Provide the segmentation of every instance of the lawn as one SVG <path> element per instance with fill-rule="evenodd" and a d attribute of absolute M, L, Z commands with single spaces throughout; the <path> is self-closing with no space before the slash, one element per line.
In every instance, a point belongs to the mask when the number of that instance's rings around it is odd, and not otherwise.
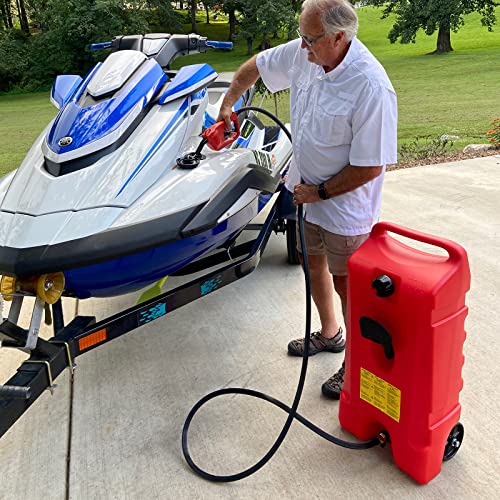
<path fill-rule="evenodd" d="M 387 38 L 387 34 L 392 24 L 390 20 L 380 20 L 380 11 L 369 7 L 358 9 L 360 20 L 359 37 L 384 65 L 397 91 L 399 104 L 399 143 L 408 142 L 418 135 L 438 136 L 444 134 L 461 136 L 455 141 L 454 148 L 459 149 L 469 143 L 487 142 L 484 134 L 489 128 L 489 123 L 500 114 L 500 80 L 498 62 L 500 58 L 500 25 L 491 33 L 481 26 L 479 16 L 474 14 L 467 17 L 465 26 L 456 34 L 452 34 L 452 45 L 456 51 L 443 55 L 425 55 L 434 50 L 436 36 L 428 37 L 422 34 L 417 37 L 417 43 L 408 45 L 390 44 Z M 32 142 L 56 112 L 50 103 L 48 93 L 24 95 L 9 95 L 0 97 L 0 175 L 18 166 Z M 177 65 L 204 61 L 210 64 L 218 71 L 233 71 L 247 58 L 245 41 L 240 41 L 231 52 L 214 51 L 179 59 Z M 206 25 L 202 16 L 202 23 L 198 25 L 199 31 L 211 39 L 226 40 L 228 31 L 227 23 L 212 21 L 210 25 Z M 278 100 L 281 119 L 288 119 L 287 100 L 286 95 Z M 273 103 L 269 100 L 265 106 L 273 110 Z M 497 8 L 497 16 L 500 22 L 500 8 Z"/>

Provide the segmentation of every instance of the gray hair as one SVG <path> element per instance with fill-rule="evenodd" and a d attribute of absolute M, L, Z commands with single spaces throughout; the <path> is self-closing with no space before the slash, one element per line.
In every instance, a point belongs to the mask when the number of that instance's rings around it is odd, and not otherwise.
<path fill-rule="evenodd" d="M 358 17 L 351 3 L 346 0 L 304 0 L 302 7 L 302 13 L 306 10 L 311 10 L 316 11 L 320 14 L 325 33 L 330 34 L 334 34 L 340 32 L 344 32 L 347 41 L 349 42 L 356 36 L 358 29 Z"/>

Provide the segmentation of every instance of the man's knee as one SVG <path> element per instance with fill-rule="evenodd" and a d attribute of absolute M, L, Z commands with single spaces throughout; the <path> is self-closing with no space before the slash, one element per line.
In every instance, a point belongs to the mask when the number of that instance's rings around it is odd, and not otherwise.
<path fill-rule="evenodd" d="M 325 255 L 308 255 L 308 262 L 309 270 L 311 274 L 320 274 L 325 272 L 329 272 L 328 267 L 327 259 Z M 299 257 L 302 267 L 304 263 L 303 254 L 299 252 Z"/>

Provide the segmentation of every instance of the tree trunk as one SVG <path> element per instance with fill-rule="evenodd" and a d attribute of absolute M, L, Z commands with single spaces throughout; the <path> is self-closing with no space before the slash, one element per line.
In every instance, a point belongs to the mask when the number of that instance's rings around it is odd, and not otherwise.
<path fill-rule="evenodd" d="M 6 16 L 6 20 L 7 24 L 5 25 L 9 28 L 13 28 L 13 23 L 11 7 L 10 0 L 3 0 L 5 6 Z"/>
<path fill-rule="evenodd" d="M 453 51 L 451 44 L 450 27 L 449 23 L 445 22 L 440 24 L 438 33 L 437 44 L 435 53 L 437 54 L 441 53 L 445 53 Z"/>
<path fill-rule="evenodd" d="M 229 41 L 233 42 L 235 33 L 236 23 L 236 19 L 235 10 L 233 9 L 229 11 Z"/>
<path fill-rule="evenodd" d="M 1 22 L 0 29 L 4 29 L 3 28 L 7 29 L 8 25 L 7 19 L 7 15 L 4 2 L 2 1 L 0 1 L 0 20 Z"/>
<path fill-rule="evenodd" d="M 247 54 L 248 56 L 252 56 L 253 54 L 253 39 L 247 39 Z"/>
<path fill-rule="evenodd" d="M 191 0 L 191 23 L 192 27 L 191 29 L 192 33 L 197 33 L 196 28 L 196 4 L 197 6 L 196 0 Z"/>
<path fill-rule="evenodd" d="M 210 22 L 209 9 L 208 4 L 204 4 L 204 5 L 206 12 L 206 24 L 210 24 Z"/>
<path fill-rule="evenodd" d="M 30 33 L 28 21 L 26 13 L 25 5 L 24 0 L 16 0 L 17 2 L 19 18 L 21 30 L 28 35 L 30 35 Z"/>

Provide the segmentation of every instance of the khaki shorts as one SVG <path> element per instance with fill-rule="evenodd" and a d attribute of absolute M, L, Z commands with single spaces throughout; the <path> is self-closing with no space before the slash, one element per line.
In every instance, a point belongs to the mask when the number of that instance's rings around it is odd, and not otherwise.
<path fill-rule="evenodd" d="M 355 236 L 345 236 L 332 233 L 323 229 L 318 225 L 304 221 L 304 229 L 308 255 L 326 255 L 330 274 L 337 276 L 347 276 L 347 262 L 349 258 L 360 245 L 369 237 L 369 233 Z M 302 254 L 299 232 L 299 224 L 297 224 L 297 250 Z"/>

